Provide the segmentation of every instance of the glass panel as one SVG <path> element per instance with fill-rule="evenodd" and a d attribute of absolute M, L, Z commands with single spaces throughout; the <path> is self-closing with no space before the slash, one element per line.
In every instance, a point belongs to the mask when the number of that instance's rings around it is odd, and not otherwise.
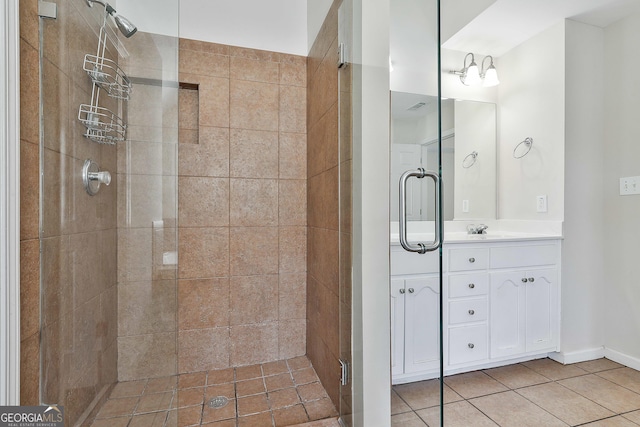
<path fill-rule="evenodd" d="M 40 391 L 42 403 L 63 405 L 65 410 L 65 425 L 83 424 L 93 417 L 107 398 L 116 382 L 174 375 L 176 371 L 177 175 L 177 35 L 159 36 L 140 30 L 129 39 L 124 37 L 102 5 L 95 2 L 91 8 L 86 1 L 57 2 L 58 19 L 40 19 L 41 135 L 40 153 L 42 178 L 40 208 L 41 284 L 41 362 Z M 93 163 L 88 172 L 109 172 L 111 181 L 103 174 L 84 174 L 94 195 L 87 194 L 82 170 L 89 158 Z M 145 14 L 171 13 L 177 27 L 177 0 L 172 11 L 150 8 Z M 125 15 L 136 25 L 143 24 L 135 16 Z M 98 188 L 97 178 L 105 181 Z"/>
<path fill-rule="evenodd" d="M 408 246 L 431 245 L 443 231 L 442 219 L 451 214 L 452 207 L 442 202 L 453 187 L 452 177 L 443 167 L 453 162 L 453 151 L 448 140 L 441 140 L 442 126 L 451 108 L 451 101 L 440 102 L 440 86 L 438 17 L 439 1 L 391 1 L 390 44 L 389 70 L 390 74 L 390 198 L 391 242 L 391 365 L 392 383 L 391 398 L 392 424 L 441 425 L 442 419 L 442 321 L 441 317 L 442 295 L 441 248 L 422 254 L 405 250 L 399 243 L 400 221 L 406 221 Z M 428 176 L 423 176 L 422 169 L 442 179 L 436 182 Z M 401 217 L 401 205 L 405 206 L 405 218 Z M 423 409 L 418 416 L 417 409 Z"/>
<path fill-rule="evenodd" d="M 351 1 L 345 0 L 340 7 L 338 13 L 338 35 L 339 53 L 338 86 L 339 129 L 338 133 L 339 153 L 339 260 L 340 340 L 340 355 L 343 377 L 341 382 L 339 415 L 345 426 L 353 426 L 353 391 L 351 378 L 353 361 L 352 356 L 352 241 L 353 237 L 352 226 L 352 124 L 351 116 L 352 112 L 351 100 L 352 96 L 352 67 L 348 66 L 347 48 L 352 45 L 352 20 L 353 6 Z"/>

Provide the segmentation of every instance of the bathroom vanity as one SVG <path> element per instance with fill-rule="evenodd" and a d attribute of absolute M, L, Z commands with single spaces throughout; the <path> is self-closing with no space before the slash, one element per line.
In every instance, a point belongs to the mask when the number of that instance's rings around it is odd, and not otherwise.
<path fill-rule="evenodd" d="M 447 375 L 509 364 L 546 355 L 559 349 L 560 313 L 560 258 L 561 238 L 556 235 L 535 235 L 520 233 L 490 233 L 486 235 L 468 235 L 462 232 L 445 233 L 443 248 L 443 307 L 444 373 Z M 439 373 L 439 257 L 437 252 L 422 254 L 406 252 L 392 235 L 391 244 L 392 379 L 394 384 L 404 383 L 437 377 Z M 427 235 L 409 234 L 410 241 L 432 240 Z"/>

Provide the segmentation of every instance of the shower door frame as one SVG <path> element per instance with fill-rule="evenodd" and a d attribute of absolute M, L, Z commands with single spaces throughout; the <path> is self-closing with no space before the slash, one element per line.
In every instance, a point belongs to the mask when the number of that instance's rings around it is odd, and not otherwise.
<path fill-rule="evenodd" d="M 0 384 L 0 405 L 18 405 L 20 393 L 20 276 L 20 93 L 20 67 L 19 0 L 5 0 L 0 8 L 0 32 L 3 36 L 3 48 L 2 67 L 0 71 L 0 93 L 3 100 L 4 111 L 0 118 L 0 165 L 2 165 L 2 178 L 0 182 L 0 273 L 0 305 L 3 313 L 0 319 L 0 341 L 3 349 L 0 353 L 0 376 L 3 380 Z"/>

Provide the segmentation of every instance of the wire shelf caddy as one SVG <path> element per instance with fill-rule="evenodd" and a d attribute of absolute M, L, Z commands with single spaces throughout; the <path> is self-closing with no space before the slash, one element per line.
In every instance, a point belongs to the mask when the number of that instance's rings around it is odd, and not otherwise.
<path fill-rule="evenodd" d="M 132 85 L 129 79 L 116 62 L 101 56 L 86 54 L 84 58 L 84 63 L 83 68 L 92 80 L 94 84 L 105 90 L 108 95 L 118 99 L 129 100 L 132 89 Z"/>
<path fill-rule="evenodd" d="M 107 108 L 101 107 L 95 105 L 81 104 L 79 109 L 78 120 L 87 128 L 87 132 L 83 135 L 95 142 L 112 145 L 125 140 L 126 129 L 127 127 L 122 118 Z"/>

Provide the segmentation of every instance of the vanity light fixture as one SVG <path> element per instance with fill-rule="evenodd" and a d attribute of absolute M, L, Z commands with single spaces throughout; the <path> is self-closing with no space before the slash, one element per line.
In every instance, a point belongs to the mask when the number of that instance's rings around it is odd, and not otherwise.
<path fill-rule="evenodd" d="M 482 71 L 480 75 L 483 80 L 483 87 L 490 87 L 498 85 L 500 83 L 498 78 L 497 71 L 493 63 L 493 58 L 490 54 L 483 59 L 482 64 Z M 490 59 L 489 67 L 485 69 L 485 60 Z"/>
<path fill-rule="evenodd" d="M 483 87 L 490 87 L 499 84 L 499 81 L 497 77 L 497 72 L 493 63 L 493 57 L 489 55 L 484 58 L 482 62 L 482 71 L 481 73 L 475 61 L 475 57 L 473 53 L 469 53 L 464 57 L 463 68 L 460 70 L 451 70 L 450 73 L 459 76 L 462 83 L 467 86 L 474 86 L 483 83 Z M 489 67 L 485 70 L 484 66 L 486 58 L 490 59 Z M 470 58 L 470 62 L 467 66 L 467 59 Z"/>

